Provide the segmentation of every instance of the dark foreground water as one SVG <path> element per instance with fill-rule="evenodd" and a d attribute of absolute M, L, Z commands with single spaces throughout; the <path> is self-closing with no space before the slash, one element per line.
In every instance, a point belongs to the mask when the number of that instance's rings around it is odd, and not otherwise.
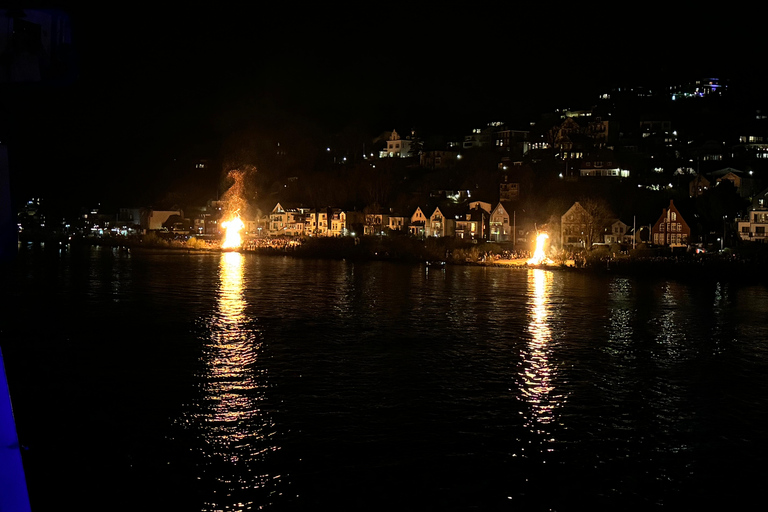
<path fill-rule="evenodd" d="M 468 267 L 429 268 L 388 263 L 303 260 L 232 253 L 207 255 L 131 253 L 101 247 L 65 253 L 23 246 L 18 261 L 2 269 L 4 304 L 0 333 L 33 509 L 206 511 L 227 510 L 681 510 L 696 507 L 738 509 L 763 498 L 768 475 L 768 289 L 707 279 L 698 284 L 557 271 Z"/>

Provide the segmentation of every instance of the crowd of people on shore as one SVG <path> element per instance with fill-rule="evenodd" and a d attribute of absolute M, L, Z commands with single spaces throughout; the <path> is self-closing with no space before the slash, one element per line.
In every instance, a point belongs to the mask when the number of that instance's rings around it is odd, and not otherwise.
<path fill-rule="evenodd" d="M 264 238 L 256 238 L 245 241 L 243 245 L 242 249 L 246 251 L 255 251 L 261 249 L 266 249 L 282 251 L 286 251 L 295 249 L 301 245 L 301 241 L 296 239 L 288 238 L 276 238 L 266 237 Z"/>

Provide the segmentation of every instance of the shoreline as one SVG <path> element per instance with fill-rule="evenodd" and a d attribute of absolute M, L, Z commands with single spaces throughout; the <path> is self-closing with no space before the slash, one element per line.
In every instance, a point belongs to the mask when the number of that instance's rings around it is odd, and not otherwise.
<path fill-rule="evenodd" d="M 768 276 L 764 271 L 768 266 L 768 261 L 763 261 L 764 257 L 746 258 L 738 253 L 697 255 L 690 253 L 682 255 L 623 255 L 614 258 L 604 253 L 592 252 L 578 264 L 573 259 L 557 263 L 532 265 L 527 264 L 528 257 L 506 258 L 490 252 L 502 246 L 489 247 L 489 251 L 479 251 L 478 244 L 460 247 L 456 244 L 450 245 L 416 239 L 404 239 L 389 244 L 376 237 L 372 240 L 348 239 L 314 239 L 302 245 L 291 246 L 242 248 L 235 252 L 273 256 L 360 261 L 383 261 L 427 265 L 434 263 L 442 265 L 527 269 L 537 268 L 553 271 L 564 271 L 603 275 L 623 275 L 648 278 L 669 278 L 708 281 L 714 279 L 725 279 L 731 281 L 747 281 L 757 284 L 768 285 Z M 18 244 L 31 243 L 44 247 L 50 244 L 59 250 L 71 250 L 75 248 L 96 246 L 117 248 L 131 252 L 143 253 L 189 255 L 216 254 L 230 251 L 214 247 L 186 247 L 182 245 L 167 245 L 143 244 L 139 241 L 125 241 L 81 240 L 67 242 L 52 240 L 27 240 Z M 478 254 L 485 255 L 488 259 L 478 258 Z"/>

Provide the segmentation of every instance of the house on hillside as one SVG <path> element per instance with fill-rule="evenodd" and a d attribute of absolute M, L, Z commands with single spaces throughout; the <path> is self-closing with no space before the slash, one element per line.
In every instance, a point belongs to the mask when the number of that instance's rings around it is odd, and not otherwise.
<path fill-rule="evenodd" d="M 701 196 L 708 190 L 711 185 L 710 181 L 707 178 L 700 174 L 697 174 L 693 180 L 689 184 L 689 197 L 697 197 Z"/>
<path fill-rule="evenodd" d="M 409 136 L 405 139 L 402 139 L 395 129 L 393 130 L 387 142 L 387 149 L 381 152 L 380 157 L 383 158 L 406 158 L 414 155 L 413 146 L 415 141 L 415 137 Z"/>
<path fill-rule="evenodd" d="M 458 150 L 430 150 L 426 151 L 423 151 L 420 156 L 420 165 L 425 168 L 433 170 L 438 169 L 449 169 L 455 166 L 458 160 L 459 154 Z"/>
<path fill-rule="evenodd" d="M 520 182 L 510 182 L 509 178 L 506 174 L 503 181 L 499 185 L 499 195 L 500 201 L 517 201 L 520 197 Z"/>
<path fill-rule="evenodd" d="M 746 217 L 738 220 L 738 229 L 741 240 L 750 241 L 768 242 L 768 187 L 754 196 L 752 206 Z"/>
<path fill-rule="evenodd" d="M 737 169 L 728 167 L 709 173 L 710 177 L 714 180 L 715 186 L 724 181 L 730 181 L 741 198 L 751 198 L 757 191 L 755 187 L 755 181 L 749 174 Z"/>
<path fill-rule="evenodd" d="M 680 213 L 671 199 L 669 207 L 664 209 L 661 215 L 652 228 L 651 233 L 652 239 L 652 243 L 659 245 L 676 246 L 686 246 L 690 241 L 691 229 Z"/>
<path fill-rule="evenodd" d="M 768 242 L 768 208 L 761 210 L 752 210 L 748 212 L 747 218 L 738 221 L 738 229 L 741 240 L 748 241 Z"/>
<path fill-rule="evenodd" d="M 604 149 L 592 153 L 581 161 L 579 172 L 581 177 L 599 177 L 622 178 L 628 178 L 630 174 L 629 170 L 623 169 L 619 166 L 612 151 Z"/>

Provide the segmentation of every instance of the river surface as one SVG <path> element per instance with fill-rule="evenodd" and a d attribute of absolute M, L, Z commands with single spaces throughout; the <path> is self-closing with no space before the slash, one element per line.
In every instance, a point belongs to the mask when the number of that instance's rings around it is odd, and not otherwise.
<path fill-rule="evenodd" d="M 393 263 L 318 260 L 236 253 L 202 254 L 131 252 L 110 248 L 54 249 L 23 245 L 17 260 L 2 267 L 4 302 L 0 336 L 33 509 L 206 511 L 229 510 L 676 510 L 716 506 L 734 510 L 763 499 L 768 472 L 768 289 L 704 278 L 700 283 L 548 270 L 451 266 L 441 269 Z"/>

